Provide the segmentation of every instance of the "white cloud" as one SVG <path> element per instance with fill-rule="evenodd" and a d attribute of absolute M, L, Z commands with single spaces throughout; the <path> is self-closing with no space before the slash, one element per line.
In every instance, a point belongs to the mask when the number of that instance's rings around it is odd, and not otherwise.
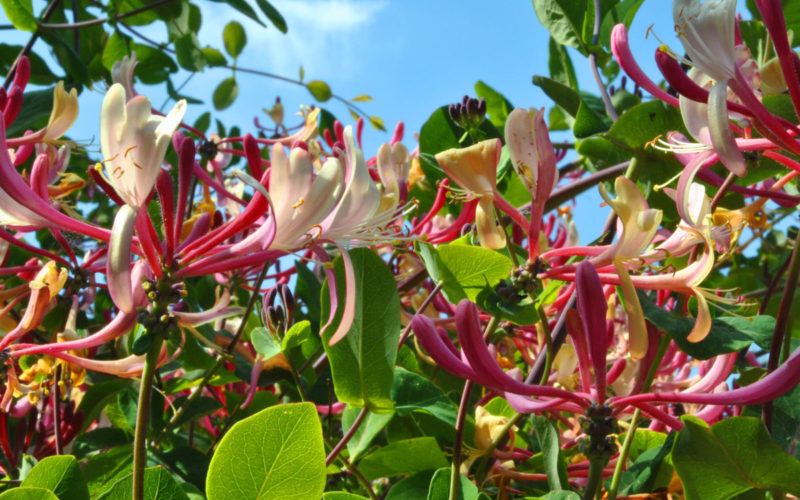
<path fill-rule="evenodd" d="M 232 18 L 246 26 L 248 37 L 248 43 L 239 64 L 244 67 L 251 67 L 292 77 L 296 77 L 300 64 L 306 69 L 306 79 L 315 79 L 347 81 L 356 78 L 359 71 L 366 71 L 366 66 L 363 62 L 364 52 L 369 50 L 368 43 L 353 43 L 360 38 L 366 42 L 363 32 L 386 6 L 388 2 L 381 0 L 273 0 L 273 4 L 285 18 L 288 26 L 288 32 L 286 36 L 270 25 L 266 30 L 228 8 L 223 9 L 213 8 L 204 12 L 204 35 L 206 40 L 218 39 L 220 28 Z M 212 23 L 208 14 L 215 18 Z"/>

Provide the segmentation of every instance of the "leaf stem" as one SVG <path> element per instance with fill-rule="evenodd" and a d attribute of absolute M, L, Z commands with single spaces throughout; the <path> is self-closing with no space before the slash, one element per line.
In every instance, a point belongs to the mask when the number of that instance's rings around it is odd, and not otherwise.
<path fill-rule="evenodd" d="M 339 442 L 335 445 L 330 453 L 326 458 L 326 467 L 331 465 L 342 450 L 354 435 L 369 412 L 367 406 L 361 407 L 361 409 L 356 418 L 351 426 Z"/>
<path fill-rule="evenodd" d="M 783 354 L 788 352 L 787 346 L 790 346 L 791 336 L 785 334 L 787 333 L 796 286 L 800 272 L 800 230 L 795 239 L 793 249 L 776 320 L 767 367 L 767 373 L 773 372 L 779 365 Z M 763 405 L 762 418 L 766 427 L 771 430 L 773 408 L 772 402 L 768 402 Z"/>
<path fill-rule="evenodd" d="M 465 424 L 467 409 L 469 405 L 469 401 L 472 391 L 473 383 L 470 379 L 465 382 L 458 411 L 455 430 L 455 439 L 453 460 L 452 464 L 450 481 L 449 500 L 457 500 L 460 483 L 460 477 L 461 455 L 463 440 L 464 422 Z"/>
<path fill-rule="evenodd" d="M 138 400 L 134 441 L 133 458 L 133 479 L 132 496 L 133 500 L 144 500 L 144 472 L 147 460 L 146 442 L 148 426 L 148 418 L 150 409 L 151 393 L 155 371 L 163 340 L 160 335 L 156 335 L 151 346 L 146 355 L 142 374 Z"/>

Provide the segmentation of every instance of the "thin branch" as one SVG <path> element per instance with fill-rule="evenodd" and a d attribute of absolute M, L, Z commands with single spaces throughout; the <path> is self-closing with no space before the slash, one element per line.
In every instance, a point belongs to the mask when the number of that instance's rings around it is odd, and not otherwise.
<path fill-rule="evenodd" d="M 146 6 L 124 13 L 109 17 L 69 23 L 57 23 L 49 24 L 43 23 L 39 25 L 40 29 L 47 30 L 63 30 L 74 29 L 78 30 L 83 28 L 111 22 L 117 21 L 163 6 L 176 0 L 159 0 Z"/>
<path fill-rule="evenodd" d="M 589 56 L 591 70 L 600 92 L 608 116 L 614 121 L 618 120 L 618 115 L 615 110 L 612 103 L 606 87 L 599 73 L 597 65 L 597 55 L 593 51 Z M 600 0 L 594 0 L 594 19 L 592 45 L 594 46 L 598 45 L 601 20 Z"/>
<path fill-rule="evenodd" d="M 14 77 L 17 65 L 21 57 L 28 54 L 39 37 L 39 32 L 38 30 L 32 34 L 30 39 L 20 52 L 9 69 L 3 87 L 7 90 Z M 61 0 L 51 0 L 43 12 L 41 17 L 41 21 L 47 21 L 54 12 Z"/>

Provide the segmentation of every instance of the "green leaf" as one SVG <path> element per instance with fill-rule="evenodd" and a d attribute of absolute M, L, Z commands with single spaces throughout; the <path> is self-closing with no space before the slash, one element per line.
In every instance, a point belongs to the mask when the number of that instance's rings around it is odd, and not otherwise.
<path fill-rule="evenodd" d="M 644 149 L 647 144 L 652 142 L 657 136 L 662 135 L 674 130 L 685 131 L 679 109 L 657 100 L 653 100 L 635 106 L 620 116 L 605 136 L 608 140 L 622 148 L 632 151 Z"/>
<path fill-rule="evenodd" d="M 238 95 L 238 84 L 234 77 L 228 77 L 219 84 L 215 90 L 212 98 L 215 109 L 220 110 L 224 110 L 233 104 Z"/>
<path fill-rule="evenodd" d="M 371 96 L 365 94 L 361 94 L 349 100 L 352 102 L 369 102 L 373 100 Z"/>
<path fill-rule="evenodd" d="M 485 100 L 488 114 L 491 122 L 499 130 L 503 130 L 508 115 L 514 108 L 512 104 L 501 94 L 481 80 L 478 80 L 474 86 L 477 96 Z"/>
<path fill-rule="evenodd" d="M 76 411 L 83 412 L 84 416 L 84 423 L 81 430 L 83 431 L 92 423 L 107 404 L 116 398 L 117 394 L 131 385 L 131 380 L 127 379 L 117 379 L 93 385 L 85 392 Z"/>
<path fill-rule="evenodd" d="M 169 500 L 188 500 L 188 497 L 180 485 L 164 467 L 158 466 L 146 468 L 144 472 L 143 491 L 143 497 L 148 499 Z M 129 500 L 132 496 L 132 474 L 129 474 L 116 482 L 112 488 L 98 498 L 98 500 Z"/>
<path fill-rule="evenodd" d="M 763 423 L 759 419 L 751 417 L 732 417 L 719 422 L 710 427 L 700 419 L 686 415 L 681 418 L 684 425 L 677 438 L 672 450 L 672 460 L 683 485 L 686 499 L 721 500 L 743 493 L 753 488 L 762 489 L 777 488 L 795 495 L 800 495 L 800 462 L 783 451 L 772 439 Z"/>
<path fill-rule="evenodd" d="M 130 475 L 132 468 L 132 445 L 125 445 L 105 451 L 90 458 L 85 464 L 83 468 L 84 473 L 90 493 L 90 498 L 96 498 L 107 491 L 120 479 Z"/>
<path fill-rule="evenodd" d="M 373 440 L 384 428 L 394 416 L 394 412 L 382 413 L 377 413 L 369 412 L 348 442 L 347 447 L 351 461 L 357 460 L 369 447 Z M 347 407 L 342 414 L 342 426 L 343 432 L 347 432 L 352 426 L 357 416 L 361 410 L 356 408 Z"/>
<path fill-rule="evenodd" d="M 23 481 L 21 486 L 43 488 L 51 491 L 57 495 L 60 500 L 89 500 L 89 491 L 75 457 L 68 455 L 46 457 L 34 466 Z"/>
<path fill-rule="evenodd" d="M 245 30 L 239 22 L 235 21 L 231 21 L 224 27 L 223 34 L 224 47 L 227 53 L 235 59 L 240 55 L 247 42 L 247 36 Z"/>
<path fill-rule="evenodd" d="M 263 27 L 267 26 L 259 19 L 257 14 L 248 3 L 244 0 L 211 0 L 217 3 L 225 3 L 232 7 L 243 14 Z"/>
<path fill-rule="evenodd" d="M 305 85 L 311 94 L 317 101 L 322 102 L 328 101 L 331 98 L 332 94 L 331 90 L 329 86 L 326 82 L 319 80 L 312 80 Z"/>
<path fill-rule="evenodd" d="M 644 293 L 638 292 L 640 301 L 645 317 L 658 328 L 668 333 L 683 351 L 697 359 L 709 359 L 718 355 L 737 351 L 748 347 L 754 343 L 764 346 L 768 344 L 774 330 L 775 319 L 769 316 L 756 316 L 748 318 L 734 317 L 723 317 L 714 319 L 708 336 L 701 341 L 694 343 L 687 340 L 689 334 L 694 327 L 695 319 L 679 316 L 660 308 L 650 301 Z"/>
<path fill-rule="evenodd" d="M 129 54 L 128 38 L 115 31 L 108 39 L 103 49 L 102 58 L 103 67 L 110 71 L 115 63 L 122 60 L 123 57 Z"/>
<path fill-rule="evenodd" d="M 174 40 L 177 61 L 180 66 L 188 71 L 194 72 L 202 70 L 206 64 L 205 57 L 200 47 L 195 33 L 188 33 Z"/>
<path fill-rule="evenodd" d="M 200 49 L 205 59 L 207 64 L 212 67 L 217 67 L 226 66 L 228 63 L 223 53 L 217 49 L 209 46 Z"/>
<path fill-rule="evenodd" d="M 547 476 L 548 485 L 551 490 L 568 490 L 567 475 L 566 466 L 561 451 L 558 431 L 554 424 L 548 419 L 539 415 L 534 415 L 532 418 L 534 430 L 534 434 L 539 443 L 540 449 L 542 450 L 544 469 Z"/>
<path fill-rule="evenodd" d="M 11 489 L 0 494 L 0 499 L 5 500 L 60 500 L 53 492 L 43 488 L 33 487 L 19 487 Z"/>
<path fill-rule="evenodd" d="M 33 14 L 31 0 L 0 0 L 2 6 L 9 21 L 13 24 L 15 28 L 22 31 L 35 32 L 39 26 L 36 18 Z"/>
<path fill-rule="evenodd" d="M 209 500 L 227 500 L 289 498 L 300 500 L 318 500 L 323 493 L 326 479 L 325 452 L 320 422 L 314 405 L 310 403 L 300 403 L 270 407 L 233 425 L 230 430 L 221 440 L 210 464 L 206 484 L 206 492 Z"/>
<path fill-rule="evenodd" d="M 369 482 L 383 477 L 391 477 L 447 467 L 447 462 L 434 437 L 421 437 L 396 441 L 378 449 L 361 460 L 358 467 Z"/>
<path fill-rule="evenodd" d="M 433 473 L 432 471 L 422 471 L 399 481 L 393 485 L 386 496 L 385 500 L 398 500 L 421 499 L 426 498 Z"/>
<path fill-rule="evenodd" d="M 549 40 L 549 48 L 548 67 L 551 79 L 574 89 L 578 89 L 578 83 L 574 67 L 566 47 L 556 42 L 552 35 Z"/>
<path fill-rule="evenodd" d="M 267 0 L 256 0 L 257 5 L 275 27 L 284 34 L 287 33 L 288 29 L 285 19 L 275 7 Z"/>
<path fill-rule="evenodd" d="M 355 278 L 356 290 L 346 290 L 344 266 L 341 256 L 334 263 L 339 308 L 333 322 L 322 335 L 324 347 L 330 361 L 335 391 L 338 400 L 355 407 L 367 406 L 373 410 L 389 410 L 393 405 L 390 395 L 400 332 L 400 303 L 394 276 L 382 259 L 369 249 L 357 248 L 349 252 Z M 332 347 L 329 343 L 341 320 L 346 294 L 355 298 L 355 312 L 352 325 L 346 336 Z M 322 295 L 322 318 L 328 318 L 330 309 L 329 287 L 324 285 Z"/>
<path fill-rule="evenodd" d="M 508 278 L 512 267 L 511 259 L 500 253 L 483 247 L 456 244 L 452 244 L 441 245 L 436 249 L 443 265 L 456 280 L 469 300 L 475 301 L 482 290 L 496 286 L 503 279 Z M 454 305 L 457 301 L 451 301 Z"/>
<path fill-rule="evenodd" d="M 570 46 L 579 50 L 582 54 L 587 55 L 589 51 L 582 37 L 584 19 L 591 4 L 587 2 L 577 2 L 573 0 L 533 0 L 533 6 L 540 23 L 550 32 L 552 37 L 557 43 Z"/>
<path fill-rule="evenodd" d="M 175 423 L 175 426 L 180 426 L 189 422 L 211 414 L 221 409 L 222 405 L 217 399 L 209 397 L 198 397 L 190 403 L 181 416 Z M 180 409 L 183 405 L 186 397 L 180 397 L 175 400 L 173 404 Z"/>
<path fill-rule="evenodd" d="M 792 390 L 780 397 L 772 401 L 773 410 L 773 416 L 771 432 L 773 439 L 786 451 L 792 453 L 794 457 L 800 459 L 800 447 L 797 446 L 797 438 L 800 434 L 800 386 L 795 386 Z M 742 415 L 760 417 L 762 413 L 761 405 L 745 407 Z M 742 375 L 737 380 L 740 385 L 744 385 Z"/>
<path fill-rule="evenodd" d="M 459 140 L 461 135 L 461 131 L 449 116 L 446 105 L 435 110 L 428 119 L 422 126 L 420 130 L 419 144 L 421 153 L 428 153 L 432 155 L 448 149 L 460 147 Z"/>
<path fill-rule="evenodd" d="M 383 119 L 377 116 L 370 116 L 368 117 L 370 125 L 374 128 L 373 129 L 381 131 L 385 131 L 385 125 Z"/>
<path fill-rule="evenodd" d="M 210 117 L 210 112 L 206 111 L 197 118 L 194 123 L 193 127 L 203 132 L 207 131 L 210 125 L 211 115 Z"/>
<path fill-rule="evenodd" d="M 281 343 L 281 348 L 284 352 L 292 349 L 312 340 L 311 324 L 307 319 L 294 324 L 286 333 Z"/>
<path fill-rule="evenodd" d="M 451 468 L 440 468 L 434 474 L 431 480 L 427 496 L 427 500 L 448 500 L 450 498 L 450 486 Z M 459 474 L 459 484 L 458 493 L 455 498 L 459 500 L 477 500 L 479 493 L 478 488 L 466 477 L 462 474 Z"/>
<path fill-rule="evenodd" d="M 610 47 L 610 35 L 615 25 L 620 24 L 624 24 L 626 28 L 629 28 L 639 8 L 644 0 L 622 0 L 617 3 L 603 16 L 599 34 L 599 42 L 605 47 Z"/>
<path fill-rule="evenodd" d="M 338 491 L 328 492 L 324 493 L 322 499 L 325 500 L 356 500 L 365 499 L 366 497 L 361 496 L 353 494 L 348 492 Z"/>
<path fill-rule="evenodd" d="M 282 351 L 281 345 L 268 329 L 264 327 L 257 327 L 250 332 L 251 342 L 257 353 L 263 356 L 266 361 Z"/>
<path fill-rule="evenodd" d="M 612 123 L 605 114 L 602 103 L 597 97 L 590 94 L 581 93 L 558 81 L 535 74 L 532 80 L 534 85 L 539 86 L 553 101 L 564 109 L 574 120 L 572 126 L 574 135 L 579 138 L 587 137 L 596 133 L 606 131 Z"/>
<path fill-rule="evenodd" d="M 621 476 L 619 487 L 619 493 L 623 495 L 629 494 L 650 492 L 667 486 L 673 478 L 674 470 L 671 465 L 668 457 L 672 449 L 676 434 L 671 432 L 662 445 L 650 448 L 640 454 L 634 459 L 632 455 L 630 457 L 634 462 Z"/>
<path fill-rule="evenodd" d="M 435 385 L 427 378 L 401 368 L 396 368 L 394 382 L 392 388 L 392 398 L 395 403 L 395 411 L 400 415 L 405 415 L 415 411 L 425 412 L 450 425 L 455 426 L 457 415 L 457 405 L 446 396 L 442 390 Z"/>

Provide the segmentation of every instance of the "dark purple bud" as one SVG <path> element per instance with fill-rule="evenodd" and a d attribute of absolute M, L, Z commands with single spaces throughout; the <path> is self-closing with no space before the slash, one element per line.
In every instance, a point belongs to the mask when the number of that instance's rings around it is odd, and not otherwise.
<path fill-rule="evenodd" d="M 486 101 L 482 98 L 480 98 L 478 102 L 478 111 L 481 116 L 485 115 L 487 110 L 487 108 Z"/>

